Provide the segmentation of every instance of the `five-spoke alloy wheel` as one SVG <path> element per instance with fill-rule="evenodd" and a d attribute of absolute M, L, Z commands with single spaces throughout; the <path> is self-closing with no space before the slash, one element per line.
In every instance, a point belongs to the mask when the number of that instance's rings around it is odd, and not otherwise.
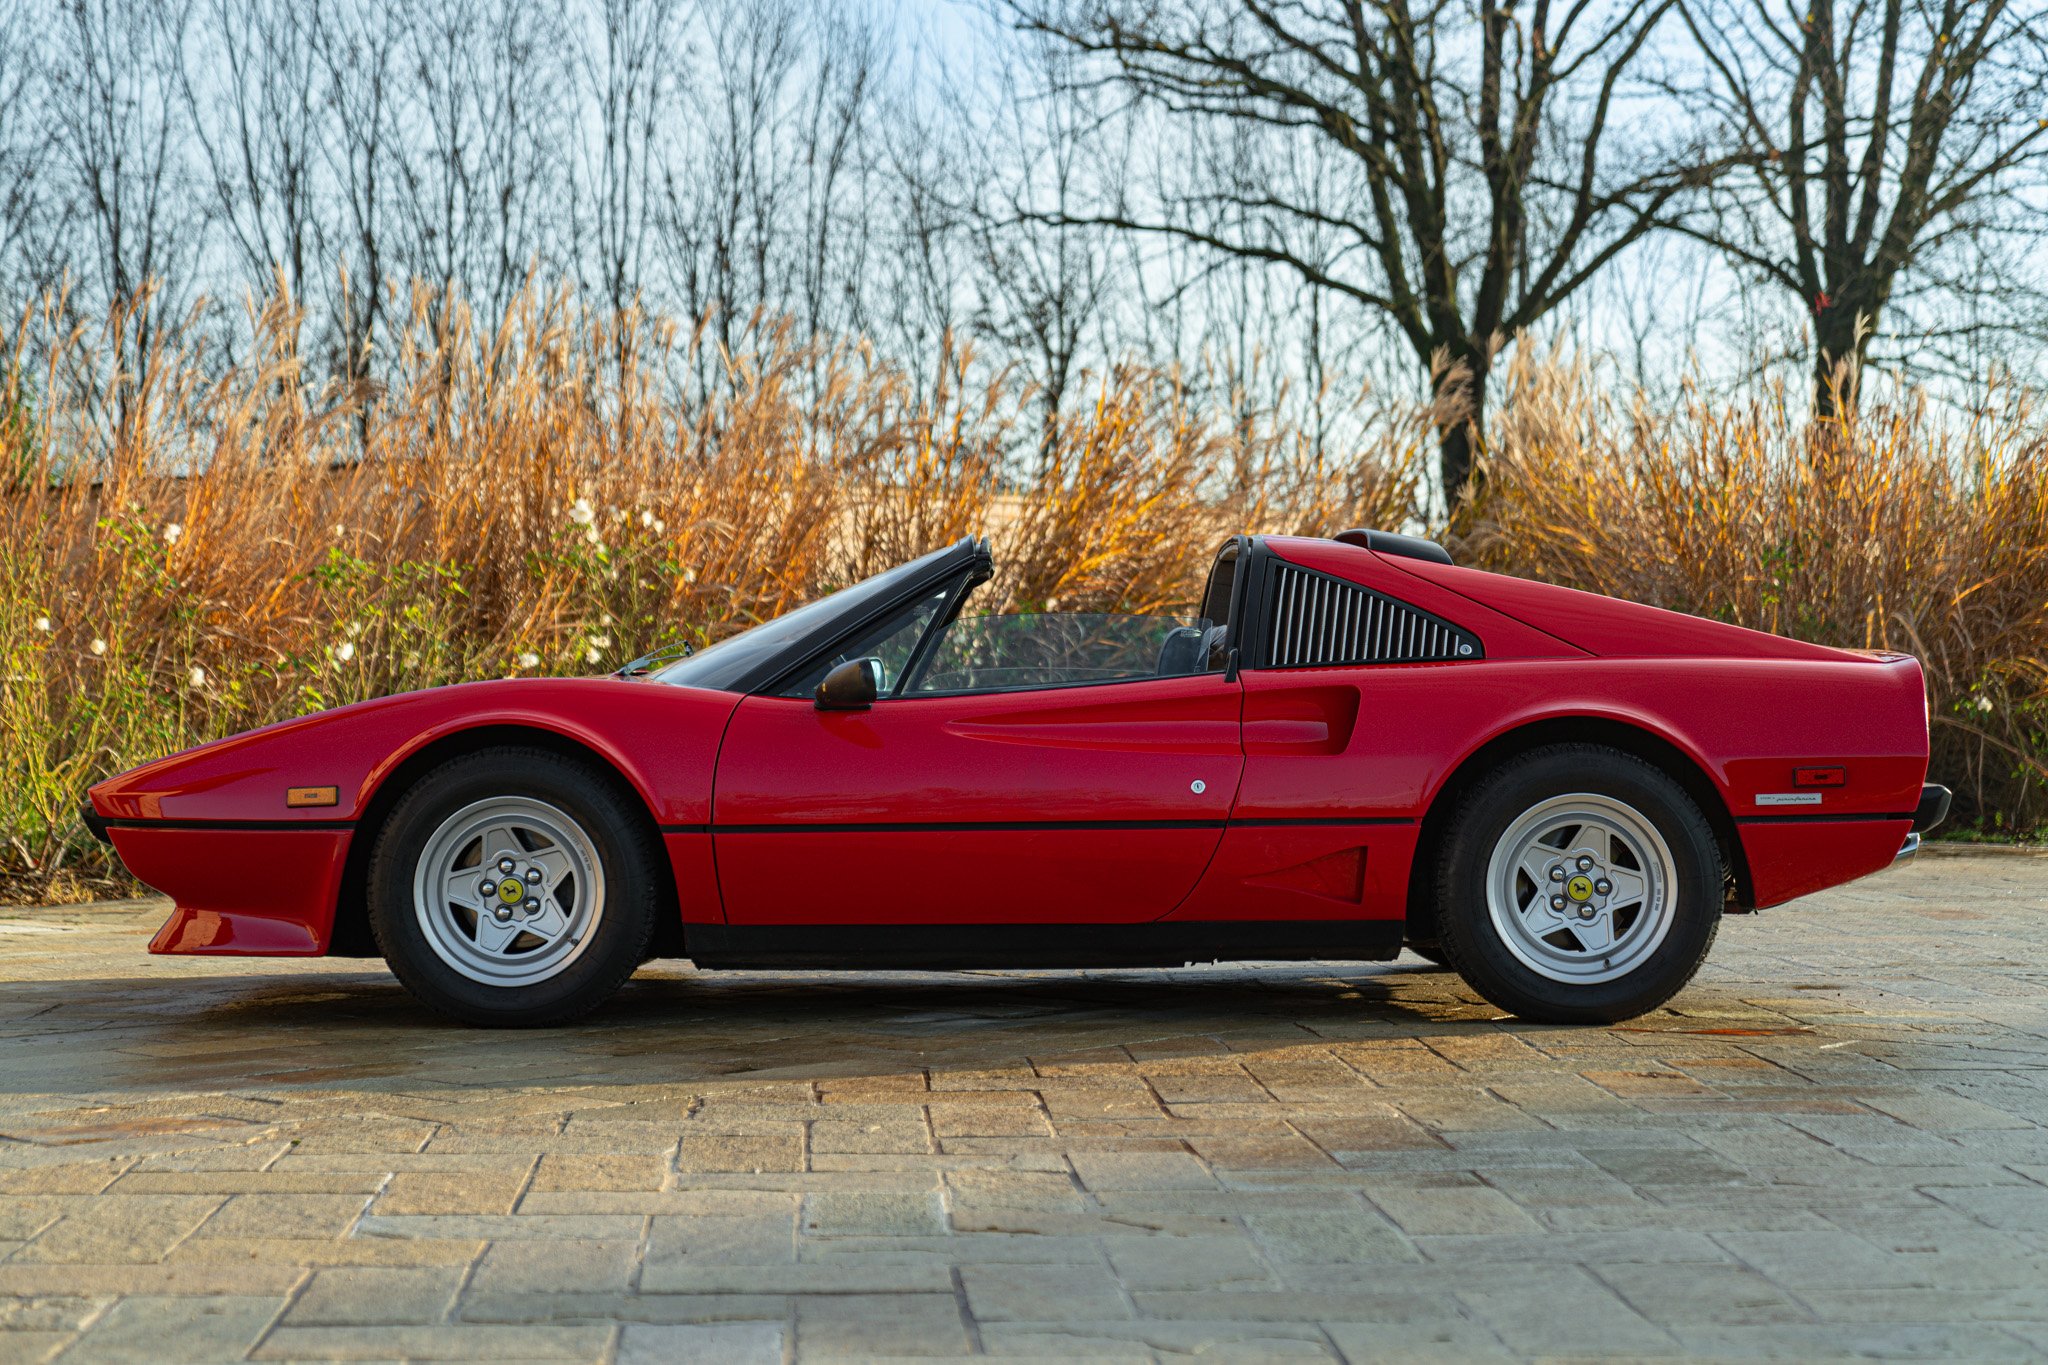
<path fill-rule="evenodd" d="M 416 867 L 413 900 L 423 934 L 441 960 L 471 980 L 491 985 L 514 986 L 543 981 L 567 968 L 587 945 L 603 914 L 605 886 L 602 865 L 589 835 L 560 809 L 529 797 L 506 796 L 483 799 L 448 816 L 428 841 Z"/>
<path fill-rule="evenodd" d="M 1692 978 L 1716 935 L 1722 907 L 1721 862 L 1712 830 L 1687 792 L 1660 769 L 1633 755 L 1596 745 L 1559 745 L 1529 752 L 1493 771 L 1466 795 L 1439 850 L 1437 923 L 1443 955 L 1485 998 L 1525 1018 L 1554 1022 L 1605 1022 L 1634 1016 L 1663 1004 Z"/>
<path fill-rule="evenodd" d="M 1495 933 L 1514 956 L 1535 973 L 1566 984 L 1596 984 L 1623 977 L 1654 954 L 1671 927 L 1677 873 L 1672 854 L 1662 835 L 1640 811 L 1613 797 L 1582 791 L 1540 801 L 1525 812 L 1496 840 L 1487 873 L 1487 907 Z"/>
<path fill-rule="evenodd" d="M 527 1025 L 563 1022 L 592 1008 L 613 993 L 645 956 L 657 909 L 657 869 L 663 866 L 644 812 L 611 774 L 552 751 L 509 747 L 467 754 L 429 772 L 406 793 L 385 821 L 372 857 L 369 882 L 372 928 L 392 970 L 415 996 L 434 1008 L 474 1024 Z"/>

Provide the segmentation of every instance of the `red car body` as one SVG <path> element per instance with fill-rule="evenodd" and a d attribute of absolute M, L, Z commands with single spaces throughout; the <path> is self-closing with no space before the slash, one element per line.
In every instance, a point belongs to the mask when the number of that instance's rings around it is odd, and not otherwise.
<path fill-rule="evenodd" d="M 1560 739 L 1595 740 L 1647 757 L 1681 781 L 1715 827 L 1735 908 L 1766 907 L 1885 868 L 1902 852 L 1921 810 L 1929 738 L 1921 668 L 1910 656 L 1836 650 L 1603 597 L 1368 547 L 1389 541 L 1347 532 L 1345 540 L 1239 537 L 1236 569 L 1362 588 L 1453 627 L 1477 648 L 1432 661 L 1288 667 L 1279 643 L 1254 649 L 1258 604 L 1236 587 L 1233 625 L 1245 652 L 1223 670 L 1088 686 L 990 692 L 831 711 L 800 697 L 672 685 L 648 676 L 482 682 L 372 700 L 248 732 L 143 766 L 93 787 L 89 817 L 136 876 L 176 902 L 153 953 L 299 955 L 371 952 L 360 903 L 367 846 L 406 783 L 447 756 L 510 739 L 572 749 L 609 765 L 637 792 L 668 853 L 675 921 L 656 948 L 710 965 L 944 960 L 917 948 L 966 927 L 1007 931 L 1013 958 L 1059 963 L 1062 940 L 1130 943 L 1177 925 L 1200 957 L 1203 925 L 1237 936 L 1216 955 L 1392 957 L 1399 949 L 1418 852 L 1433 841 L 1458 789 L 1505 756 Z M 288 805 L 288 789 L 333 787 L 332 805 Z"/>

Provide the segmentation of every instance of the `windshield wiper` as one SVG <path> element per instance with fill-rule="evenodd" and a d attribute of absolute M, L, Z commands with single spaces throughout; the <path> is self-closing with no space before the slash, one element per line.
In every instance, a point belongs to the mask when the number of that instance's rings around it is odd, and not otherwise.
<path fill-rule="evenodd" d="M 633 660 L 618 670 L 614 676 L 623 677 L 644 676 L 663 664 L 682 658 L 687 658 L 695 652 L 692 643 L 684 642 L 663 647 Z"/>

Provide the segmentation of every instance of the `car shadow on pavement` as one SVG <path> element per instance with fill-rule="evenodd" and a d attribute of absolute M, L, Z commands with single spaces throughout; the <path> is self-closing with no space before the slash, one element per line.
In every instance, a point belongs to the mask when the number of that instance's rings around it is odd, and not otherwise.
<path fill-rule="evenodd" d="M 18 982 L 4 1028 L 19 1043 L 62 1045 L 67 1084 L 49 1087 L 43 1074 L 53 1055 L 40 1047 L 0 1049 L 0 1089 L 14 1092 L 94 1086 L 169 1088 L 217 1085 L 505 1086 L 662 1084 L 996 1069 L 1250 1051 L 1463 1029 L 1497 1017 L 1449 974 L 1420 963 L 1230 965 L 1163 971 L 894 973 L 697 973 L 681 963 L 650 964 L 607 1005 L 576 1025 L 540 1030 L 487 1030 L 451 1023 L 418 1006 L 376 962 L 280 975 L 254 971 L 158 978 Z"/>

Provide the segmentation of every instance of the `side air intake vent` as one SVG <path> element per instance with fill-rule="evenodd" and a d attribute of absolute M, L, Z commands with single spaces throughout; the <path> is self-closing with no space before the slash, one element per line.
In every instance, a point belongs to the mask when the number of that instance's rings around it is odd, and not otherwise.
<path fill-rule="evenodd" d="M 1335 577 L 1285 564 L 1273 565 L 1268 667 L 1285 667 L 1468 660 L 1484 657 L 1482 645 L 1474 634 L 1412 606 Z"/>

